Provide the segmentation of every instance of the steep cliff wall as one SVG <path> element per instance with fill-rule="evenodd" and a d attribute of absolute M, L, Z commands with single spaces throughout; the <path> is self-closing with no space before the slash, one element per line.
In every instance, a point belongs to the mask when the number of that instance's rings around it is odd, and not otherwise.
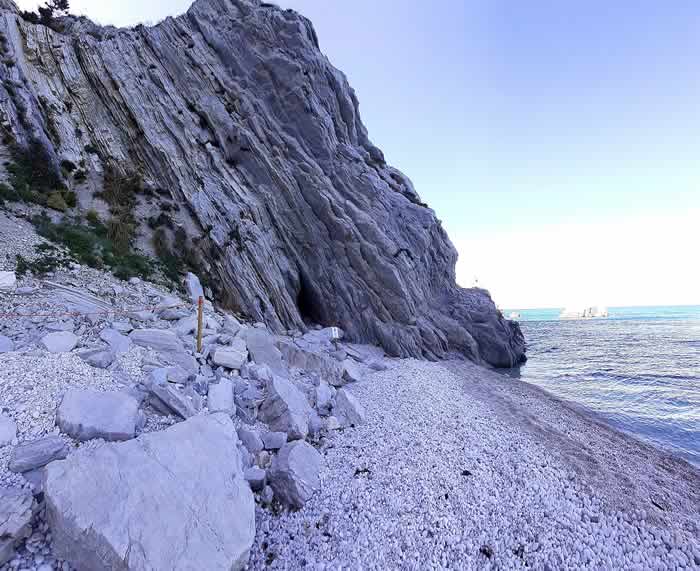
<path fill-rule="evenodd" d="M 380 342 L 391 354 L 431 358 L 459 355 L 497 366 L 512 366 L 524 359 L 524 341 L 517 324 L 502 319 L 486 291 L 458 289 L 454 279 L 456 252 L 433 212 L 420 199 L 407 177 L 386 164 L 382 152 L 371 143 L 359 115 L 357 98 L 344 77 L 321 52 L 311 23 L 297 13 L 253 0 L 198 0 L 184 16 L 168 19 L 154 27 L 127 29 L 101 28 L 84 19 L 65 18 L 53 29 L 23 22 L 11 0 L 0 0 L 0 124 L 4 146 L 40 139 L 57 165 L 68 160 L 85 172 L 67 181 L 78 195 L 80 208 L 106 208 L 96 195 L 106 166 L 140 175 L 153 192 L 138 199 L 140 219 L 164 212 L 192 238 L 217 300 L 277 330 L 304 327 L 305 320 L 342 326 L 352 339 Z M 141 224 L 142 246 L 147 247 L 150 228 Z"/>

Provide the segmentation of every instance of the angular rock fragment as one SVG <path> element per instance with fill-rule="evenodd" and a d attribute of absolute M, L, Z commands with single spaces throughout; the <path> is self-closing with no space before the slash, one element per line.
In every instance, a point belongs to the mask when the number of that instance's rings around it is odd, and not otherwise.
<path fill-rule="evenodd" d="M 94 571 L 139 570 L 241 569 L 246 565 L 255 532 L 253 495 L 243 476 L 236 432 L 231 419 L 223 414 L 196 417 L 161 432 L 144 435 L 134 440 L 79 451 L 65 461 L 51 464 L 46 470 L 44 489 L 48 519 L 52 530 L 56 555 L 68 561 L 76 568 Z"/>
<path fill-rule="evenodd" d="M 34 500 L 32 493 L 25 489 L 15 488 L 0 489 L 0 567 L 14 557 L 16 548 L 23 539 L 30 536 L 32 531 L 31 522 L 33 514 Z"/>
<path fill-rule="evenodd" d="M 242 427 L 238 429 L 237 433 L 240 440 L 250 454 L 254 455 L 263 450 L 264 443 L 257 431 Z"/>
<path fill-rule="evenodd" d="M 346 359 L 343 363 L 343 380 L 349 383 L 354 382 L 358 382 L 362 380 L 364 376 L 363 370 L 361 366 L 357 362 L 352 359 Z"/>
<path fill-rule="evenodd" d="M 149 386 L 149 392 L 152 399 L 156 399 L 157 403 L 153 403 L 158 408 L 175 414 L 179 416 L 183 419 L 187 419 L 196 415 L 197 410 L 192 400 L 172 386 L 165 383 L 154 383 Z"/>
<path fill-rule="evenodd" d="M 300 441 L 286 444 L 273 460 L 269 474 L 270 484 L 274 491 L 275 495 L 281 502 L 294 508 L 301 508 L 320 487 L 320 478 L 321 456 L 318 451 L 306 442 Z"/>
<path fill-rule="evenodd" d="M 315 410 L 312 410 L 312 414 L 309 423 L 309 432 L 308 437 L 311 441 L 316 442 L 319 440 L 322 431 L 325 425 L 324 421 L 321 418 Z"/>
<path fill-rule="evenodd" d="M 11 291 L 16 287 L 17 282 L 15 272 L 11 271 L 0 271 L 0 292 L 4 292 Z"/>
<path fill-rule="evenodd" d="M 325 426 L 326 430 L 331 431 L 340 430 L 338 429 L 342 428 L 340 423 L 338 419 L 334 416 L 330 416 L 325 419 Z"/>
<path fill-rule="evenodd" d="M 90 365 L 97 368 L 106 369 L 114 362 L 115 355 L 111 350 L 97 349 L 92 349 L 78 353 L 78 356 Z"/>
<path fill-rule="evenodd" d="M 175 332 L 178 337 L 184 337 L 188 335 L 193 334 L 197 331 L 198 325 L 198 319 L 196 315 L 188 314 L 187 316 L 180 319 L 175 326 Z"/>
<path fill-rule="evenodd" d="M 159 353 L 163 359 L 167 360 L 171 364 L 177 365 L 181 367 L 190 374 L 196 374 L 199 368 L 196 359 L 188 353 L 180 340 L 173 332 L 159 329 L 140 329 L 132 332 L 129 337 L 137 345 L 153 349 Z"/>
<path fill-rule="evenodd" d="M 117 355 L 126 353 L 130 349 L 132 342 L 130 338 L 122 334 L 119 330 L 112 328 L 106 328 L 100 334 L 100 338 L 109 345 L 112 351 Z"/>
<path fill-rule="evenodd" d="M 282 361 L 282 356 L 279 350 L 275 345 L 275 340 L 267 331 L 260 329 L 255 328 L 249 329 L 244 332 L 248 350 L 252 359 L 255 363 L 268 366 L 275 375 L 286 376 L 288 372 Z"/>
<path fill-rule="evenodd" d="M 213 378 L 207 377 L 203 375 L 197 375 L 194 380 L 192 384 L 194 390 L 201 396 L 206 396 L 208 393 L 209 386 L 214 380 Z"/>
<path fill-rule="evenodd" d="M 181 307 L 183 304 L 181 300 L 175 297 L 167 296 L 162 298 L 156 307 L 155 312 L 161 319 L 165 311 Z"/>
<path fill-rule="evenodd" d="M 327 354 L 320 352 L 314 352 L 310 350 L 301 348 L 293 342 L 281 341 L 278 346 L 288 366 L 300 369 L 308 373 L 314 373 L 325 380 L 332 385 L 340 387 L 343 383 L 343 374 L 344 370 L 342 364 Z"/>
<path fill-rule="evenodd" d="M 154 320 L 155 316 L 153 312 L 145 310 L 139 311 L 133 311 L 128 313 L 128 317 L 134 321 L 145 322 L 149 322 Z"/>
<path fill-rule="evenodd" d="M 222 378 L 218 383 L 209 385 L 207 406 L 210 412 L 226 412 L 231 413 L 234 409 L 234 405 L 233 384 L 231 380 L 227 378 Z"/>
<path fill-rule="evenodd" d="M 245 469 L 244 476 L 253 491 L 261 491 L 265 487 L 266 481 L 266 471 L 258 467 L 252 467 Z"/>
<path fill-rule="evenodd" d="M 379 372 L 384 371 L 388 369 L 388 366 L 384 360 L 373 360 L 368 363 L 369 368 L 375 371 Z"/>
<path fill-rule="evenodd" d="M 189 297 L 193 304 L 197 304 L 200 297 L 204 297 L 204 292 L 201 284 L 199 279 L 196 275 L 192 273 L 187 273 L 185 280 L 185 286 Z"/>
<path fill-rule="evenodd" d="M 49 436 L 43 438 L 17 445 L 14 449 L 11 456 L 9 464 L 9 469 L 14 472 L 19 473 L 42 467 L 54 461 L 66 458 L 68 454 L 68 447 L 62 438 L 55 436 Z"/>
<path fill-rule="evenodd" d="M 248 359 L 248 352 L 245 340 L 237 338 L 233 340 L 230 346 L 220 347 L 215 350 L 212 356 L 212 360 L 215 365 L 222 366 L 230 369 L 239 370 Z"/>
<path fill-rule="evenodd" d="M 14 351 L 14 342 L 8 337 L 0 334 L 0 354 Z"/>
<path fill-rule="evenodd" d="M 96 438 L 100 438 L 110 441 L 119 441 L 131 439 L 135 436 L 139 405 L 136 399 L 124 392 L 102 392 L 87 390 L 70 389 L 64 396 L 57 410 L 56 423 L 63 432 L 80 441 L 84 441 Z"/>
<path fill-rule="evenodd" d="M 60 331 L 58 332 L 50 333 L 42 337 L 41 341 L 45 348 L 52 353 L 63 353 L 72 351 L 76 346 L 79 340 L 77 336 L 71 332 L 67 331 Z"/>
<path fill-rule="evenodd" d="M 223 332 L 230 335 L 234 337 L 241 331 L 242 327 L 240 323 L 237 319 L 230 315 L 225 315 L 222 328 Z"/>
<path fill-rule="evenodd" d="M 261 437 L 263 444 L 264 450 L 278 450 L 284 446 L 287 442 L 287 434 L 284 432 L 264 432 Z"/>
<path fill-rule="evenodd" d="M 324 380 L 320 380 L 318 386 L 314 387 L 315 406 L 319 415 L 325 416 L 329 415 L 333 406 L 333 401 L 335 390 Z"/>
<path fill-rule="evenodd" d="M 157 329 L 139 329 L 133 331 L 129 336 L 133 343 L 140 346 L 150 348 L 162 353 L 173 353 L 182 351 L 183 347 L 181 342 L 173 332 L 167 330 Z"/>
<path fill-rule="evenodd" d="M 267 385 L 267 396 L 260 407 L 259 416 L 273 431 L 283 432 L 287 433 L 290 440 L 301 439 L 305 438 L 308 433 L 308 424 L 311 413 L 311 408 L 306 398 L 293 383 L 286 378 L 275 376 Z"/>
<path fill-rule="evenodd" d="M 164 320 L 169 321 L 178 321 L 188 316 L 190 311 L 184 309 L 176 308 L 169 308 L 171 309 L 166 309 L 159 313 L 159 317 Z"/>
<path fill-rule="evenodd" d="M 4 414 L 0 414 L 0 447 L 11 444 L 16 437 L 16 433 L 17 429 L 16 423 L 8 416 Z"/>
<path fill-rule="evenodd" d="M 333 413 L 342 427 L 353 426 L 364 424 L 366 420 L 366 414 L 364 408 L 354 395 L 351 394 L 348 390 L 343 388 L 338 390 L 335 399 L 335 405 L 333 409 Z"/>
<path fill-rule="evenodd" d="M 235 393 L 235 403 L 237 407 L 237 414 L 247 422 L 249 423 L 253 423 L 257 417 L 259 408 L 263 401 L 263 394 L 261 390 L 253 385 L 251 385 L 246 387 L 240 392 Z"/>
<path fill-rule="evenodd" d="M 123 322 L 112 322 L 111 328 L 122 334 L 126 334 L 130 333 L 133 329 L 132 325 L 127 321 Z"/>

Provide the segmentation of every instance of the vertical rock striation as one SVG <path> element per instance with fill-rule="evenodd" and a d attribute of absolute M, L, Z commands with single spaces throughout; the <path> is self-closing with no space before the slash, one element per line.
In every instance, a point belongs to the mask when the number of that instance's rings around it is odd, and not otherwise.
<path fill-rule="evenodd" d="M 12 0 L 0 0 L 0 127 L 5 145 L 40 140 L 56 164 L 80 165 L 81 176 L 68 179 L 83 208 L 107 209 L 95 193 L 100 190 L 106 166 L 141 176 L 151 192 L 138 197 L 138 213 L 143 219 L 163 211 L 169 229 L 182 228 L 194 247 L 218 301 L 276 329 L 303 328 L 306 320 L 342 326 L 350 339 L 379 342 L 390 354 L 434 359 L 458 355 L 497 366 L 512 366 L 524 360 L 524 341 L 517 324 L 502 319 L 486 290 L 458 288 L 455 281 L 456 252 L 432 210 L 423 203 L 407 177 L 386 163 L 381 151 L 371 143 L 359 116 L 357 99 L 343 74 L 334 68 L 321 52 L 312 24 L 299 14 L 254 0 L 197 0 L 186 14 L 154 26 L 129 29 L 103 28 L 81 18 L 62 18 L 51 28 L 22 21 Z M 142 223 L 142 247 L 147 248 L 150 229 Z"/>

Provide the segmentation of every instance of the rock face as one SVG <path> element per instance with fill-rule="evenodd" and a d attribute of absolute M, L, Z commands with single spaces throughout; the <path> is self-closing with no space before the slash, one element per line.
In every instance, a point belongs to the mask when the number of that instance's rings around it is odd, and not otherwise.
<path fill-rule="evenodd" d="M 197 0 L 186 14 L 154 26 L 129 29 L 102 28 L 84 19 L 66 18 L 54 24 L 57 31 L 21 20 L 11 0 L 0 0 L 0 32 L 4 38 L 0 80 L 0 110 L 4 139 L 24 145 L 38 138 L 57 167 L 63 161 L 84 165 L 85 177 L 69 181 L 83 208 L 107 208 L 94 194 L 101 190 L 104 170 L 110 165 L 123 174 L 138 173 L 153 192 L 137 198 L 143 248 L 150 244 L 145 218 L 164 212 L 185 230 L 203 262 L 202 272 L 218 301 L 277 331 L 305 328 L 305 320 L 343 327 L 347 340 L 378 342 L 392 355 L 431 358 L 459 356 L 498 366 L 512 366 L 524 359 L 524 341 L 518 325 L 502 318 L 486 290 L 458 288 L 454 275 L 457 254 L 435 214 L 421 200 L 407 177 L 387 164 L 381 151 L 371 143 L 359 114 L 357 97 L 345 78 L 323 55 L 311 22 L 298 14 L 258 0 Z"/>
<path fill-rule="evenodd" d="M 100 438 L 110 441 L 118 441 L 132 439 L 135 434 L 139 404 L 134 398 L 125 393 L 119 392 L 102 392 L 72 389 L 66 393 L 57 411 L 56 422 L 63 432 L 81 441 Z"/>
<path fill-rule="evenodd" d="M 127 442 L 107 445 L 73 454 L 68 460 L 51 464 L 46 470 L 44 488 L 48 517 L 52 528 L 55 552 L 78 569 L 102 570 L 193 569 L 242 569 L 246 563 L 255 532 L 253 496 L 245 480 L 237 447 L 238 441 L 233 423 L 225 414 L 194 418 L 158 433 L 149 434 Z"/>

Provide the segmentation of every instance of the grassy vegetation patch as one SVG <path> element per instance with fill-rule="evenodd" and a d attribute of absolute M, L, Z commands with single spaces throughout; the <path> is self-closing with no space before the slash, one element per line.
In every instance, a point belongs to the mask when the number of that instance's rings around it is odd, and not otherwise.
<path fill-rule="evenodd" d="M 28 260 L 18 254 L 16 258 L 17 265 L 16 270 L 18 277 L 23 277 L 29 273 L 37 275 L 44 275 L 60 269 L 64 269 L 70 267 L 71 259 L 59 250 L 54 245 L 43 243 L 34 247 L 38 255 L 34 260 Z"/>
<path fill-rule="evenodd" d="M 148 280 L 155 272 L 155 262 L 149 258 L 133 251 L 124 251 L 120 245 L 113 243 L 109 226 L 101 222 L 97 217 L 91 216 L 89 221 L 78 217 L 65 217 L 58 223 L 53 223 L 47 215 L 40 215 L 32 218 L 32 222 L 41 236 L 58 244 L 65 246 L 78 262 L 96 268 L 109 268 L 118 278 L 125 279 L 136 276 Z"/>
<path fill-rule="evenodd" d="M 0 189 L 0 200 L 34 203 L 60 210 L 65 210 L 76 202 L 75 197 L 66 187 L 59 171 L 54 165 L 47 149 L 39 140 L 34 139 L 25 147 L 15 144 L 11 146 L 12 161 L 7 164 L 10 186 Z"/>

